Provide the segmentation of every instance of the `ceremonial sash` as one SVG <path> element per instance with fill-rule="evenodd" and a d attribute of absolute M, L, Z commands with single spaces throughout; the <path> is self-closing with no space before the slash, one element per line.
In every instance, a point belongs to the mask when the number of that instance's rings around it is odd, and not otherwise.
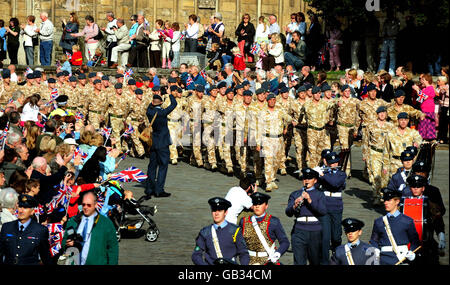
<path fill-rule="evenodd" d="M 345 247 L 345 252 L 348 264 L 351 265 L 355 265 L 354 261 L 353 260 L 350 247 L 349 248 L 348 244 L 345 244 L 344 249 Z"/>
<path fill-rule="evenodd" d="M 385 225 L 385 229 L 388 236 L 390 242 L 392 246 L 392 249 L 396 255 L 399 260 L 402 260 L 404 256 L 403 255 L 403 254 L 399 252 L 398 247 L 395 240 L 390 227 L 387 217 L 387 215 L 386 215 L 384 216 L 383 217 L 383 221 Z"/>
<path fill-rule="evenodd" d="M 216 252 L 217 258 L 223 258 L 223 256 L 220 247 L 216 231 L 213 225 L 211 228 L 211 229 L 213 241 L 214 247 Z"/>
<path fill-rule="evenodd" d="M 272 244 L 272 247 L 269 247 L 269 246 L 261 231 L 260 227 L 259 227 L 257 222 L 255 216 L 253 216 L 251 217 L 252 225 L 258 237 L 266 252 L 268 253 L 269 257 L 274 253 L 274 251 L 275 243 Z"/>

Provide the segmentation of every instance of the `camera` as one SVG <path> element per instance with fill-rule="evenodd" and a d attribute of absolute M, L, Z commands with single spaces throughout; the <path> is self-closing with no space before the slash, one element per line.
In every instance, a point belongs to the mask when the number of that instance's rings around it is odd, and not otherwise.
<path fill-rule="evenodd" d="M 83 246 L 82 245 L 84 242 L 84 240 L 82 236 L 78 233 L 76 231 L 73 227 L 69 227 L 66 231 L 67 235 L 67 240 L 73 240 L 74 242 L 74 247 L 75 247 L 81 252 Z"/>

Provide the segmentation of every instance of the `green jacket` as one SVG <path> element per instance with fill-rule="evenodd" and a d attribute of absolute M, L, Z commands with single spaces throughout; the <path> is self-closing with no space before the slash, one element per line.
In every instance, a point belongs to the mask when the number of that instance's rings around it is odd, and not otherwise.
<path fill-rule="evenodd" d="M 110 219 L 98 213 L 92 229 L 89 250 L 85 265 L 118 265 L 118 257 L 119 251 L 115 228 Z M 81 221 L 82 213 L 73 217 L 67 222 L 66 229 L 72 227 L 76 230 Z M 62 243 L 64 251 L 66 249 L 67 231 L 66 231 L 63 238 Z"/>

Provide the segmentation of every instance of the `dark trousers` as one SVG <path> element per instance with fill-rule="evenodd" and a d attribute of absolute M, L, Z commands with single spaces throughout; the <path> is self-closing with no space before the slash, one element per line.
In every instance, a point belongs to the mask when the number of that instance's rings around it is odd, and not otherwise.
<path fill-rule="evenodd" d="M 111 66 L 113 63 L 112 64 L 111 59 L 112 49 L 117 46 L 117 42 L 109 42 L 106 49 L 107 54 L 108 66 Z"/>
<path fill-rule="evenodd" d="M 184 52 L 197 52 L 198 44 L 198 40 L 196 39 L 189 39 L 189 38 L 185 40 L 185 43 Z"/>
<path fill-rule="evenodd" d="M 169 146 L 159 149 L 150 149 L 150 161 L 148 166 L 147 177 L 148 175 L 145 194 L 150 195 L 156 195 L 161 194 L 164 190 L 165 181 L 166 179 L 170 155 Z"/>
<path fill-rule="evenodd" d="M 147 58 L 147 46 L 145 45 L 137 44 L 136 46 L 131 48 L 129 54 L 128 62 L 131 66 L 144 67 L 148 67 Z"/>
<path fill-rule="evenodd" d="M 445 144 L 447 141 L 448 143 L 448 137 L 447 132 L 448 134 L 449 117 L 448 112 L 449 114 L 449 107 L 445 107 L 441 106 L 440 109 L 439 118 L 438 137 L 439 140 L 443 140 Z"/>
<path fill-rule="evenodd" d="M 319 265 L 320 263 L 321 252 L 322 236 L 322 231 L 307 231 L 294 228 L 291 235 L 291 241 L 294 258 L 294 265 L 306 265 L 308 260 L 310 265 Z"/>
<path fill-rule="evenodd" d="M 322 252 L 320 265 L 329 265 L 329 255 L 330 247 L 333 252 L 337 246 L 341 245 L 342 241 L 341 235 L 342 235 L 341 223 L 342 219 L 342 211 L 329 211 L 326 215 L 319 217 L 322 227 Z"/>
<path fill-rule="evenodd" d="M 150 49 L 150 67 L 161 68 L 162 65 L 161 60 L 161 51 L 159 50 L 155 51 L 151 51 Z"/>
<path fill-rule="evenodd" d="M 19 46 L 20 48 L 20 44 L 19 42 L 15 42 L 13 43 L 8 43 L 7 45 L 7 49 L 10 60 L 10 64 L 17 64 L 18 62 L 18 57 L 17 59 L 18 54 Z"/>

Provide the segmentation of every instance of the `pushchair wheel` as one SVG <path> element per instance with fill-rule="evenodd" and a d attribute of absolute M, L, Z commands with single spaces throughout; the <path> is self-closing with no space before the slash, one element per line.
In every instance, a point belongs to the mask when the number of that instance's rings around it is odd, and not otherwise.
<path fill-rule="evenodd" d="M 147 230 L 146 234 L 145 239 L 150 242 L 155 242 L 157 239 L 159 234 L 159 230 L 150 228 L 150 229 Z"/>
<path fill-rule="evenodd" d="M 121 234 L 120 229 L 119 227 L 116 231 L 116 237 L 118 242 L 120 242 L 121 238 Z"/>

